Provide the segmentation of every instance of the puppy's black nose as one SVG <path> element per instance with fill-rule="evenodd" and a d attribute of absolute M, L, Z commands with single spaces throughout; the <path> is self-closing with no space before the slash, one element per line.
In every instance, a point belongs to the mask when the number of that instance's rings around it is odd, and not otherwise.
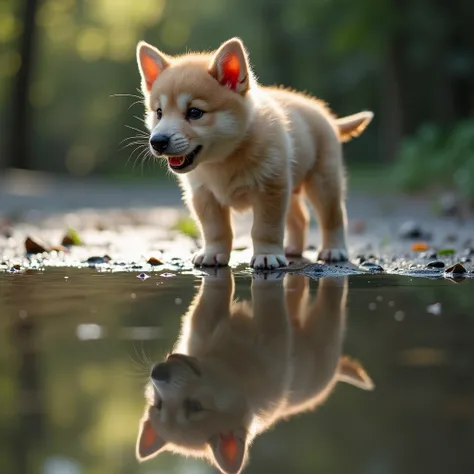
<path fill-rule="evenodd" d="M 155 135 L 150 138 L 150 143 L 153 149 L 157 152 L 161 154 L 167 149 L 170 139 L 168 136 L 164 135 Z"/>
<path fill-rule="evenodd" d="M 151 378 L 156 381 L 168 383 L 170 381 L 171 375 L 170 369 L 168 365 L 164 363 L 159 363 L 154 366 L 151 371 Z"/>

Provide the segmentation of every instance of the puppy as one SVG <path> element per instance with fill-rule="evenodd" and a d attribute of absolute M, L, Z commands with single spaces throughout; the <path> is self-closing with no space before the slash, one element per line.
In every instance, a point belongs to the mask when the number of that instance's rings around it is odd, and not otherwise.
<path fill-rule="evenodd" d="M 345 329 L 345 314 L 347 279 L 325 278 L 319 280 L 317 297 L 310 298 L 308 277 L 286 274 L 284 283 L 281 279 L 264 279 L 261 273 L 252 281 L 252 301 L 234 301 L 234 279 L 229 268 L 219 269 L 219 277 L 204 276 L 199 292 L 182 321 L 181 332 L 173 351 L 165 360 L 153 366 L 147 390 L 147 402 L 139 430 L 136 451 L 139 461 L 148 460 L 164 450 L 207 459 L 225 474 L 235 474 L 241 471 L 247 459 L 250 442 L 278 422 L 309 410 L 313 410 L 327 399 L 339 380 L 366 390 L 373 389 L 373 383 L 360 364 L 341 354 Z"/>
<path fill-rule="evenodd" d="M 335 118 L 324 103 L 314 98 L 286 89 L 259 85 L 251 69 L 246 50 L 240 38 L 231 38 L 212 53 L 190 53 L 177 57 L 169 56 L 143 41 L 137 45 L 137 56 L 150 136 L 149 143 L 152 154 L 166 158 L 169 169 L 179 177 L 185 200 L 201 231 L 203 247 L 193 258 L 195 266 L 224 266 L 228 264 L 233 240 L 230 210 L 243 211 L 251 208 L 253 212 L 252 240 L 253 254 L 250 264 L 254 269 L 271 269 L 287 265 L 286 255 L 301 256 L 305 248 L 309 216 L 304 197 L 308 198 L 317 213 L 322 239 L 318 259 L 328 262 L 347 260 L 345 189 L 342 143 L 363 132 L 374 115 L 367 111 L 339 119 Z"/>

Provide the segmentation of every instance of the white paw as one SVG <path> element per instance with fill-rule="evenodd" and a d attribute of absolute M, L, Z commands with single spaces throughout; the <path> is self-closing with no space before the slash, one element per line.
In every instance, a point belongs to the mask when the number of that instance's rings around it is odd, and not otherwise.
<path fill-rule="evenodd" d="M 319 251 L 317 259 L 328 263 L 333 262 L 339 262 L 348 261 L 348 254 L 347 250 L 343 248 L 337 249 L 323 249 Z"/>
<path fill-rule="evenodd" d="M 204 249 L 195 254 L 192 261 L 195 266 L 204 267 L 216 267 L 229 265 L 228 264 L 230 256 L 228 253 L 220 252 L 209 252 Z"/>
<path fill-rule="evenodd" d="M 273 269 L 286 266 L 288 265 L 288 261 L 284 255 L 262 254 L 264 255 L 256 255 L 252 257 L 250 264 L 251 267 L 255 269 Z"/>

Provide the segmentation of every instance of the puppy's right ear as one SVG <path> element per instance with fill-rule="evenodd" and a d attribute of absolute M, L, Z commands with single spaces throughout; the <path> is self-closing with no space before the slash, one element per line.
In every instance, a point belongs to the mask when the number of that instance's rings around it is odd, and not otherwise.
<path fill-rule="evenodd" d="M 145 461 L 154 457 L 165 447 L 166 443 L 159 435 L 153 426 L 149 417 L 147 416 L 141 421 L 136 448 L 136 457 L 141 462 Z"/>
<path fill-rule="evenodd" d="M 142 79 L 142 89 L 144 93 L 150 93 L 153 84 L 164 69 L 170 65 L 170 58 L 151 45 L 143 41 L 140 41 L 137 46 L 137 61 Z"/>

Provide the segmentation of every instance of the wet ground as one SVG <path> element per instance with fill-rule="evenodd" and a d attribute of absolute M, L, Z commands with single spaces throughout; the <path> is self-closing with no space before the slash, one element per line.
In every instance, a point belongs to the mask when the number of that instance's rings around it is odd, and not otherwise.
<path fill-rule="evenodd" d="M 474 473 L 469 447 L 474 443 L 474 402 L 473 296 L 474 221 L 435 214 L 428 200 L 353 192 L 348 198 L 350 265 L 330 266 L 313 263 L 320 234 L 313 223 L 305 257 L 284 271 L 257 275 L 249 270 L 251 215 L 236 216 L 232 270 L 194 269 L 189 260 L 199 244 L 174 183 L 127 185 L 61 180 L 24 174 L 0 181 L 0 323 L 2 327 L 0 402 L 0 462 L 6 473 L 37 474 L 218 472 L 204 461 L 168 453 L 183 424 L 169 425 L 177 416 L 169 399 L 199 398 L 205 412 L 186 416 L 187 431 L 213 440 L 217 433 L 202 433 L 209 429 L 232 434 L 224 407 L 240 416 L 238 425 L 247 427 L 248 439 L 230 450 L 245 448 L 245 472 L 350 473 Z M 174 349 L 197 357 L 203 375 L 209 360 L 216 360 L 233 377 L 216 377 L 203 395 L 193 381 L 190 393 L 171 394 L 167 383 L 157 382 L 155 395 L 160 396 L 160 415 L 169 423 L 159 425 L 169 442 L 155 458 L 140 465 L 135 459 L 135 446 L 145 405 L 144 389 L 152 366 Z M 185 315 L 193 330 L 175 347 Z M 227 401 L 238 396 L 247 409 L 244 414 Z M 225 452 L 210 457 L 225 464 Z M 204 416 L 203 426 L 193 426 Z"/>
<path fill-rule="evenodd" d="M 262 426 L 250 448 L 245 472 L 350 473 L 471 473 L 474 466 L 470 448 L 474 441 L 474 365 L 472 301 L 473 281 L 467 280 L 461 284 L 395 275 L 359 275 L 342 278 L 311 279 L 304 276 L 285 274 L 279 279 L 253 279 L 248 274 L 235 272 L 235 290 L 232 296 L 230 271 L 206 276 L 199 272 L 157 271 L 141 281 L 133 272 L 105 273 L 89 268 L 81 269 L 59 268 L 37 273 L 0 274 L 0 308 L 3 342 L 0 348 L 1 379 L 0 390 L 1 462 L 4 472 L 33 474 L 218 472 L 206 462 L 164 452 L 139 466 L 134 456 L 139 423 L 145 408 L 144 388 L 150 368 L 174 348 L 187 312 L 200 339 L 190 344 L 189 353 L 213 356 L 213 337 L 228 338 L 225 328 L 232 318 L 252 318 L 258 350 L 232 343 L 218 357 L 226 361 L 228 350 L 242 363 L 240 376 L 258 367 L 261 384 L 241 386 L 241 395 L 250 399 L 262 418 L 275 416 L 273 427 Z M 302 404 L 330 386 L 326 400 L 309 411 L 300 410 L 290 394 L 297 392 Z M 338 375 L 338 360 L 356 362 L 359 372 Z M 228 382 L 216 381 L 213 388 L 218 395 Z M 268 408 L 279 405 L 278 417 Z"/>

